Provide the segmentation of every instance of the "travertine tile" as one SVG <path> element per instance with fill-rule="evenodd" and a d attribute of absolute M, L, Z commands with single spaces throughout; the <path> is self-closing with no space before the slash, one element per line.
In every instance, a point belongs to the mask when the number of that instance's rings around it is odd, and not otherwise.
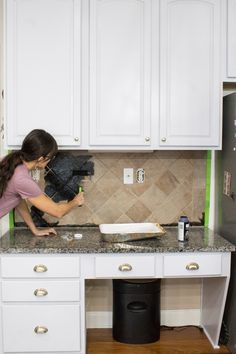
<path fill-rule="evenodd" d="M 129 188 L 130 191 L 138 197 L 139 197 L 146 191 L 150 188 L 151 184 L 151 182 L 146 180 L 146 182 L 142 184 L 136 183 L 135 183 L 131 185 L 127 185 L 126 189 L 127 188 Z"/>
<path fill-rule="evenodd" d="M 97 211 L 109 198 L 110 197 L 108 193 L 105 193 L 101 191 L 98 189 L 96 183 L 91 190 L 87 193 L 84 194 L 85 200 L 85 205 L 86 205 L 91 209 L 93 213 Z"/>
<path fill-rule="evenodd" d="M 96 213 L 99 219 L 102 220 L 102 223 L 113 223 L 124 213 L 118 208 L 117 207 L 116 202 L 111 198 L 96 212 L 98 213 Z"/>
<path fill-rule="evenodd" d="M 151 210 L 154 210 L 157 206 L 162 204 L 166 198 L 166 197 L 165 193 L 160 190 L 156 185 L 152 184 L 139 198 L 143 203 L 145 205 Z"/>
<path fill-rule="evenodd" d="M 127 212 L 128 217 L 135 222 L 144 222 L 146 219 L 151 213 L 151 212 L 141 201 L 137 201 Z"/>
<path fill-rule="evenodd" d="M 192 166 L 191 160 L 181 159 L 177 159 L 169 169 L 179 182 L 181 183 L 186 179 L 188 179 L 192 177 L 193 173 L 193 164 Z"/>
<path fill-rule="evenodd" d="M 133 160 L 128 158 L 128 157 L 125 153 L 121 158 L 117 160 L 115 165 L 114 165 L 110 168 L 110 172 L 112 172 L 117 178 L 123 182 L 123 172 L 124 168 L 134 168 Z"/>
<path fill-rule="evenodd" d="M 174 177 L 173 173 L 168 170 L 158 179 L 158 180 L 156 183 L 157 187 L 163 192 L 167 195 L 168 195 L 173 191 L 174 191 L 179 184 L 179 182 L 175 176 Z"/>
<path fill-rule="evenodd" d="M 112 196 L 122 185 L 122 183 L 112 172 L 108 171 L 103 175 L 103 179 L 102 177 L 97 184 L 97 188 L 109 196 Z"/>
<path fill-rule="evenodd" d="M 181 214 L 186 214 L 191 221 L 199 222 L 205 207 L 206 169 L 206 151 L 156 151 L 149 153 L 112 153 L 106 152 L 93 154 L 92 159 L 94 166 L 95 173 L 89 182 L 84 183 L 85 193 L 85 205 L 73 211 L 60 220 L 60 224 L 84 224 L 88 223 L 95 224 L 121 222 L 158 222 L 162 224 L 176 223 Z M 123 168 L 134 168 L 134 174 L 138 168 L 144 168 L 145 172 L 145 183 L 139 184 L 134 181 L 134 185 L 123 185 Z M 57 220 L 45 214 L 44 217 L 47 221 L 54 222 Z M 40 185 L 43 190 L 44 184 L 43 176 L 41 176 Z M 72 152 L 75 156 L 83 154 L 82 152 Z"/>
<path fill-rule="evenodd" d="M 94 176 L 92 177 L 93 181 L 93 183 L 97 183 L 107 172 L 108 171 L 109 171 L 107 167 L 99 160 L 93 158 L 92 160 L 94 163 Z"/>
<path fill-rule="evenodd" d="M 122 214 L 116 221 L 116 223 L 133 223 L 133 220 L 129 218 L 126 214 Z"/>
<path fill-rule="evenodd" d="M 117 207 L 125 213 L 137 200 L 137 198 L 129 191 L 128 187 L 125 188 L 121 187 L 114 193 L 112 197 Z"/>
<path fill-rule="evenodd" d="M 81 206 L 83 207 L 78 207 L 74 209 L 70 213 L 66 215 L 61 219 L 59 224 L 62 225 L 67 224 L 77 225 L 75 224 L 82 225 L 88 223 L 88 220 L 92 213 L 90 209 L 85 205 Z"/>
<path fill-rule="evenodd" d="M 174 205 L 181 210 L 191 203 L 192 199 L 192 185 L 191 180 L 188 184 L 188 181 L 181 185 L 172 193 L 171 198 Z"/>

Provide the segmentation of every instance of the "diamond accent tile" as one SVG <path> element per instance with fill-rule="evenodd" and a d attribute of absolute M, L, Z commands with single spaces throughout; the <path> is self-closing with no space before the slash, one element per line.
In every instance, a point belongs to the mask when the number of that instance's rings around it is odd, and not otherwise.
<path fill-rule="evenodd" d="M 173 173 L 168 170 L 158 179 L 158 180 L 156 183 L 157 187 L 164 193 L 167 195 L 168 195 L 173 191 L 176 189 L 179 184 L 179 182 L 175 176 L 174 177 Z"/>
<path fill-rule="evenodd" d="M 85 197 L 85 204 L 90 208 L 93 213 L 97 211 L 109 198 L 109 195 L 99 190 L 96 184 L 95 184 L 91 190 L 90 189 L 89 193 L 84 193 Z"/>
<path fill-rule="evenodd" d="M 135 222 L 144 222 L 146 219 L 151 213 L 151 212 L 141 201 L 137 201 L 127 212 L 126 214 L 129 218 Z"/>
<path fill-rule="evenodd" d="M 122 185 L 122 181 L 117 178 L 112 172 L 108 171 L 103 175 L 103 179 L 102 177 L 97 184 L 97 188 L 109 196 L 112 196 Z"/>
<path fill-rule="evenodd" d="M 116 203 L 114 199 L 109 199 L 109 201 L 104 204 L 98 211 L 97 213 L 96 213 L 99 219 L 102 220 L 102 223 L 114 223 L 123 213 L 119 208 L 118 210 Z"/>

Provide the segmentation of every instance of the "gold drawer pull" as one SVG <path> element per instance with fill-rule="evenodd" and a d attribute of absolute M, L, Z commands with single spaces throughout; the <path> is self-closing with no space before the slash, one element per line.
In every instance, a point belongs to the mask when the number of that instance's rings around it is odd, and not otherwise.
<path fill-rule="evenodd" d="M 199 269 L 199 265 L 197 263 L 193 262 L 194 263 L 188 263 L 190 264 L 186 265 L 186 269 L 189 270 L 198 270 Z"/>
<path fill-rule="evenodd" d="M 33 269 L 35 272 L 40 273 L 46 272 L 48 270 L 47 266 L 42 264 L 37 264 L 39 265 L 35 265 Z"/>
<path fill-rule="evenodd" d="M 34 291 L 34 295 L 38 297 L 42 297 L 48 295 L 48 291 L 46 289 L 42 288 L 39 288 Z"/>
<path fill-rule="evenodd" d="M 44 334 L 48 332 L 48 328 L 47 328 L 44 326 L 37 326 L 34 328 L 34 332 L 37 334 Z"/>
<path fill-rule="evenodd" d="M 119 266 L 119 270 L 123 272 L 130 271 L 132 270 L 132 266 L 130 264 L 124 263 L 126 264 L 122 264 Z"/>

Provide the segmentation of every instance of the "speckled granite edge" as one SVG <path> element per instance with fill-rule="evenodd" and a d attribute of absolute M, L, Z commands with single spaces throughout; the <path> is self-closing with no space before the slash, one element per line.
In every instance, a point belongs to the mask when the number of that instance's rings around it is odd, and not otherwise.
<path fill-rule="evenodd" d="M 32 236 L 31 232 L 26 228 L 21 228 L 23 227 L 8 231 L 0 240 L 0 253 L 5 254 L 94 254 L 135 253 L 167 253 L 190 252 L 234 252 L 236 247 L 221 236 L 206 228 L 202 227 L 191 227 L 189 234 L 189 241 L 182 243 L 177 240 L 177 227 L 165 227 L 166 232 L 165 235 L 151 239 L 118 243 L 111 243 L 102 241 L 101 234 L 97 227 L 86 227 L 76 228 L 66 227 L 57 229 L 57 236 L 41 237 Z M 75 239 L 73 234 L 82 234 L 82 239 Z"/>

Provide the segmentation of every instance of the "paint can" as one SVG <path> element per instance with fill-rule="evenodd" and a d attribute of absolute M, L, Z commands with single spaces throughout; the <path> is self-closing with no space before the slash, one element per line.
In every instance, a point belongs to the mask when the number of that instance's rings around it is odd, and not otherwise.
<path fill-rule="evenodd" d="M 190 226 L 189 221 L 187 216 L 180 216 L 180 218 L 178 222 L 178 241 L 179 241 L 183 242 L 188 240 L 189 224 Z"/>

